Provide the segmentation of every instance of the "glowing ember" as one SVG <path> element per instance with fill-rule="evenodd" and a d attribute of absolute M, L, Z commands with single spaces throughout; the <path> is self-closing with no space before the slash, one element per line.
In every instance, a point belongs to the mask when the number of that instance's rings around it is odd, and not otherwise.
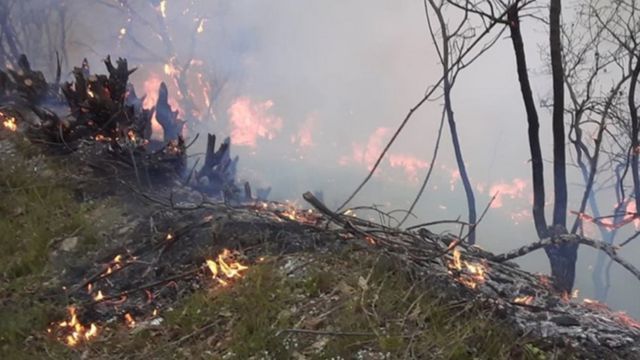
<path fill-rule="evenodd" d="M 17 125 L 16 120 L 14 117 L 8 116 L 3 115 L 5 114 L 0 113 L 0 119 L 4 118 L 3 123 L 3 127 L 13 132 L 17 131 Z"/>
<path fill-rule="evenodd" d="M 126 313 L 124 316 L 125 324 L 130 328 L 131 328 L 135 327 L 136 323 L 134 319 L 130 313 Z"/>
<path fill-rule="evenodd" d="M 522 295 L 524 296 L 519 296 L 514 299 L 513 302 L 517 304 L 520 304 L 529 305 L 533 302 L 534 298 L 533 296 L 529 295 Z"/>
<path fill-rule="evenodd" d="M 69 346 L 73 347 L 83 342 L 86 342 L 94 338 L 98 335 L 98 327 L 92 323 L 88 328 L 79 321 L 77 315 L 75 307 L 71 306 L 68 309 L 69 320 L 63 321 L 55 325 L 56 330 L 48 329 L 48 333 L 54 333 L 58 339 L 62 341 Z"/>
<path fill-rule="evenodd" d="M 228 281 L 220 277 L 223 276 L 227 279 L 232 279 L 242 277 L 242 272 L 248 269 L 248 267 L 243 265 L 236 261 L 234 261 L 234 255 L 229 249 L 224 249 L 222 253 L 217 256 L 217 261 L 211 260 L 206 260 L 206 264 L 212 274 L 212 278 L 217 280 L 222 286 L 228 286 Z"/>
<path fill-rule="evenodd" d="M 105 298 L 104 297 L 103 293 L 99 290 L 97 294 L 94 296 L 94 300 L 96 301 L 100 301 Z"/>
<path fill-rule="evenodd" d="M 277 116 L 268 114 L 274 103 L 270 100 L 262 102 L 252 102 L 252 100 L 246 97 L 241 97 L 234 100 L 228 111 L 231 128 L 231 139 L 234 144 L 243 146 L 256 147 L 258 138 L 273 139 L 283 127 L 283 119 Z"/>

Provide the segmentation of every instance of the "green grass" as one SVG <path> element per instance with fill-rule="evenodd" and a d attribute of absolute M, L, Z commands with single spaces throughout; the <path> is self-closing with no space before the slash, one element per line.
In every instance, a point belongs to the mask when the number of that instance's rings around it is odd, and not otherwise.
<path fill-rule="evenodd" d="M 85 251 L 96 245 L 96 231 L 86 215 L 91 207 L 78 203 L 73 197 L 73 187 L 62 174 L 67 174 L 68 169 L 60 164 L 45 160 L 32 161 L 38 152 L 22 142 L 18 142 L 17 153 L 12 156 L 0 156 L 0 260 L 0 351 L 11 356 L 6 358 L 21 358 L 21 353 L 26 359 L 25 348 L 31 347 L 25 342 L 32 334 L 45 331 L 47 325 L 64 311 L 64 306 L 42 299 L 39 295 L 57 285 L 50 259 L 58 241 L 70 236 L 78 236 L 79 242 L 74 252 Z"/>

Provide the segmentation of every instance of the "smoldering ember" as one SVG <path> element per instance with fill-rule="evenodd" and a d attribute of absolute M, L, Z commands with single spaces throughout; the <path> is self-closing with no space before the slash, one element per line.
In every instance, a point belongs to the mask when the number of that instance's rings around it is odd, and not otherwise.
<path fill-rule="evenodd" d="M 123 0 L 1 0 L 0 15 L 0 349 L 5 359 L 174 359 L 640 359 L 640 260 L 638 252 L 640 193 L 639 154 L 640 4 L 634 0 L 506 1 L 323 2 L 321 6 L 302 2 Z"/>

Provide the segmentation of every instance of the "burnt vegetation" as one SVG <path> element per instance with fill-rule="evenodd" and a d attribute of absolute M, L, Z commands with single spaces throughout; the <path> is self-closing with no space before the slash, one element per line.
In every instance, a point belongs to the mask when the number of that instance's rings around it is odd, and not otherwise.
<path fill-rule="evenodd" d="M 213 116 L 213 110 L 199 111 L 189 89 L 190 58 L 181 66 L 164 18 L 163 1 L 152 4 L 159 26 L 149 26 L 163 43 L 161 56 L 140 44 L 143 53 L 162 58 L 180 93 L 180 112 L 172 104 L 167 83 L 161 82 L 154 93 L 139 96 L 130 79 L 136 72 L 125 59 L 104 58 L 105 73 L 95 73 L 86 59 L 71 71 L 68 81 L 63 82 L 63 68 L 67 62 L 64 20 L 48 56 L 56 76 L 50 81 L 29 62 L 25 39 L 50 29 L 16 24 L 5 14 L 26 9 L 11 1 L 0 5 L 0 61 L 8 65 L 0 73 L 0 234 L 0 348 L 11 358 L 53 357 L 130 358 L 189 358 L 201 355 L 216 358 L 446 358 L 639 358 L 640 322 L 603 304 L 608 295 L 607 270 L 615 262 L 640 280 L 640 272 L 624 249 L 640 232 L 616 243 L 617 231 L 639 219 L 640 199 L 638 93 L 640 73 L 640 5 L 633 0 L 609 2 L 590 0 L 571 5 L 555 0 L 539 8 L 536 1 L 489 1 L 423 0 L 425 20 L 441 66 L 441 76 L 408 112 L 364 180 L 336 211 L 311 192 L 302 195 L 309 209 L 266 200 L 270 189 L 256 189 L 238 179 L 239 158 L 232 156 L 233 139 L 207 134 L 205 152 L 190 162 L 190 150 L 200 134 L 185 135 L 199 116 Z M 524 106 L 521 130 L 527 134 L 533 188 L 532 215 L 537 241 L 500 255 L 480 248 L 478 229 L 497 193 L 480 213 L 463 153 L 464 141 L 456 130 L 466 122 L 455 115 L 454 89 L 458 78 L 508 32 L 512 43 L 514 74 Z M 420 106 L 436 98 L 442 101 L 440 125 L 430 166 L 418 193 L 402 220 L 375 207 L 358 207 L 359 214 L 374 214 L 378 221 L 355 215 L 348 206 L 373 176 L 388 151 Z M 448 129 L 466 200 L 467 216 L 465 220 L 437 220 L 403 228 L 429 183 L 445 125 Z M 551 98 L 537 105 L 530 78 L 522 26 L 525 21 L 538 21 L 542 13 L 547 30 Z M 574 301 L 578 246 L 588 246 L 600 252 L 593 275 L 599 300 Z M 511 260 L 543 248 L 550 262 L 551 276 L 528 273 Z M 542 139 L 552 140 L 553 210 L 547 207 Z M 566 166 L 575 165 L 583 181 L 577 209 L 571 209 Z M 595 193 L 612 188 L 616 201 L 613 214 L 607 214 Z M 541 107 L 551 111 L 551 134 L 540 133 Z M 115 9 L 147 22 L 131 4 L 123 0 Z M 602 239 L 585 236 L 585 223 L 596 224 Z M 59 3 L 49 14 L 63 20 L 68 9 Z M 435 233 L 438 224 L 460 229 L 455 232 Z M 571 8 L 573 21 L 564 23 L 562 13 Z M 157 99 L 151 108 L 143 105 L 150 95 Z"/>

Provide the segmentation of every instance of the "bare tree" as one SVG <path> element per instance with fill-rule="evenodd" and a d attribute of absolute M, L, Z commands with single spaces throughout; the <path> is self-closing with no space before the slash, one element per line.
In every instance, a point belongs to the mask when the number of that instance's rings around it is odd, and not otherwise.
<path fill-rule="evenodd" d="M 453 108 L 451 93 L 457 77 L 462 69 L 470 63 L 461 64 L 451 70 L 452 57 L 459 57 L 467 45 L 467 39 L 473 31 L 469 24 L 469 11 L 464 11 L 458 25 L 450 29 L 444 14 L 446 1 L 424 0 L 425 12 L 430 34 L 434 44 L 441 64 L 443 75 L 443 84 L 442 84 L 445 113 L 450 132 L 456 162 L 467 200 L 468 218 L 469 224 L 475 224 L 477 219 L 475 198 L 473 188 L 471 184 L 462 152 L 462 149 L 457 129 Z M 471 226 L 469 230 L 468 242 L 472 244 L 476 242 L 475 226 Z M 430 8 L 435 16 L 438 31 L 434 29 L 429 13 Z"/>

